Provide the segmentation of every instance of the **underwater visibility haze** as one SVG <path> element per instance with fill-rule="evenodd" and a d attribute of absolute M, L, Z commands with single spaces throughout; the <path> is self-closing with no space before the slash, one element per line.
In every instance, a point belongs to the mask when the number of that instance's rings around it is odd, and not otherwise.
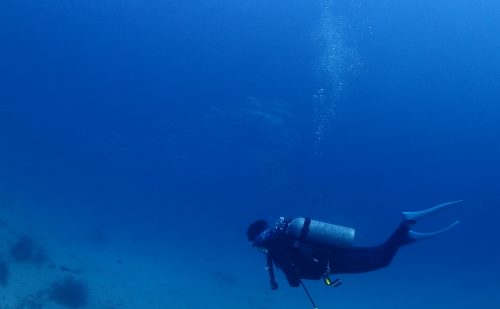
<path fill-rule="evenodd" d="M 253 248 L 244 235 L 248 225 L 255 220 L 302 216 L 355 228 L 357 245 L 375 245 L 386 239 L 400 222 L 401 211 L 414 211 L 450 201 L 463 200 L 459 207 L 418 224 L 418 231 L 432 231 L 459 219 L 461 223 L 441 236 L 402 248 L 388 268 L 364 274 L 340 275 L 344 285 L 333 289 L 320 282 L 304 280 L 319 308 L 499 308 L 500 261 L 497 225 L 500 197 L 500 3 L 492 0 L 424 1 L 323 0 L 313 1 L 242 0 L 166 1 L 151 0 L 95 1 L 4 0 L 0 2 L 0 308 L 208 308 L 312 308 L 302 288 L 289 287 L 283 275 L 277 272 L 278 291 L 270 291 L 264 255 Z"/>

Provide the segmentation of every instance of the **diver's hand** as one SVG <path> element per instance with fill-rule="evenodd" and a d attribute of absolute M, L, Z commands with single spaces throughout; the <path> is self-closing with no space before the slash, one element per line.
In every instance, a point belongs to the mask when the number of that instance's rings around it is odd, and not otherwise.
<path fill-rule="evenodd" d="M 276 281 L 271 281 L 271 290 L 277 290 L 278 288 L 278 283 L 277 285 Z"/>

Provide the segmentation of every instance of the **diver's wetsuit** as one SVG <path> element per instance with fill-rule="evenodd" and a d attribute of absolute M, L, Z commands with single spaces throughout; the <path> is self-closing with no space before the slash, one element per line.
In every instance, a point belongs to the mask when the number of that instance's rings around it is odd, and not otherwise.
<path fill-rule="evenodd" d="M 283 229 L 274 229 L 270 231 L 271 235 L 266 241 L 267 255 L 267 267 L 271 281 L 271 288 L 276 290 L 277 286 L 275 279 L 273 267 L 273 263 L 283 271 L 290 285 L 294 287 L 300 286 L 300 279 L 320 279 L 324 276 L 330 273 L 338 274 L 343 273 L 358 273 L 372 271 L 388 266 L 400 247 L 411 243 L 414 241 L 408 234 L 410 227 L 414 222 L 413 220 L 404 220 L 389 238 L 389 239 L 379 246 L 371 247 L 358 247 L 340 248 L 324 247 L 302 243 L 300 245 L 286 234 Z"/>
<path fill-rule="evenodd" d="M 372 271 L 388 266 L 400 247 L 407 245 L 415 241 L 409 235 L 410 226 L 415 222 L 411 220 L 407 220 L 402 222 L 389 238 L 381 245 L 373 247 L 330 248 L 330 260 L 332 271 L 332 273 L 356 273 Z"/>

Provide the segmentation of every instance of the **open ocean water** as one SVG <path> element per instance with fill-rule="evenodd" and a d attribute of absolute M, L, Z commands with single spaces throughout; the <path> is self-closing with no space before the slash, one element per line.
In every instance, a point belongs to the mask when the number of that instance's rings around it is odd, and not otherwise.
<path fill-rule="evenodd" d="M 500 256 L 498 224 L 500 197 L 500 2 L 492 0 L 352 1 L 202 0 L 80 0 L 1 0 L 0 5 L 0 309 L 81 308 L 101 309 L 236 308 L 313 308 L 302 289 L 289 287 L 283 275 L 278 273 L 279 290 L 270 292 L 264 256 L 252 248 L 244 236 L 248 224 L 259 218 L 306 216 L 355 228 L 357 245 L 375 245 L 385 240 L 400 222 L 400 211 L 417 210 L 453 200 L 464 200 L 461 206 L 416 225 L 418 231 L 430 231 L 460 219 L 460 225 L 437 238 L 402 248 L 389 268 L 370 273 L 340 276 L 345 284 L 334 289 L 317 282 L 306 282 L 318 308 L 500 308 Z M 64 284 L 73 289 L 54 292 Z"/>

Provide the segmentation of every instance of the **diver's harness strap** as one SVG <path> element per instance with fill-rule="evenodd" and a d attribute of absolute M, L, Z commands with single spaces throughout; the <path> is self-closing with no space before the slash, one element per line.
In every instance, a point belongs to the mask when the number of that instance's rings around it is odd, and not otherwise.
<path fill-rule="evenodd" d="M 311 222 L 311 218 L 305 218 L 304 221 L 304 223 L 301 230 L 301 234 L 299 240 L 301 241 L 305 241 L 306 239 L 306 237 L 309 231 L 309 229 Z"/>

